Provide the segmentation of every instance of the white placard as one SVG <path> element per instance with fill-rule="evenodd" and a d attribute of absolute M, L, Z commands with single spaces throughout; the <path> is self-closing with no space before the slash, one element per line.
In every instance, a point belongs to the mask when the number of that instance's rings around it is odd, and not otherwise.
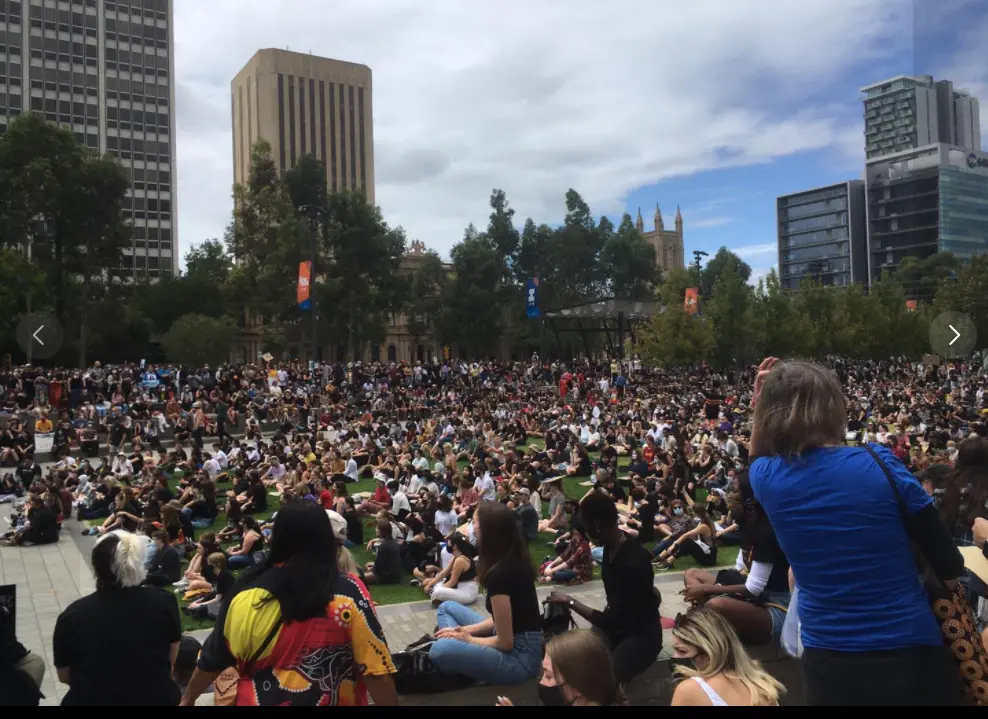
<path fill-rule="evenodd" d="M 50 453 L 53 447 L 54 433 L 34 433 L 34 443 L 35 453 Z"/>

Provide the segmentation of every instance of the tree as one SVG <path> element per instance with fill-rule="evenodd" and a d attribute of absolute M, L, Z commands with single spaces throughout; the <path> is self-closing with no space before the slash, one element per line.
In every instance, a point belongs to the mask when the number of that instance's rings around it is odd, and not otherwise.
<path fill-rule="evenodd" d="M 345 191 L 329 195 L 324 251 L 333 261 L 319 263 L 319 274 L 325 277 L 324 285 L 320 286 L 317 300 L 321 306 L 334 309 L 324 314 L 330 332 L 336 337 L 347 338 L 348 356 L 358 360 L 365 343 L 383 339 L 385 318 L 394 312 L 400 311 L 407 297 L 407 281 L 400 273 L 400 265 L 405 252 L 406 238 L 402 228 L 388 226 L 377 207 L 370 205 L 362 193 Z"/>
<path fill-rule="evenodd" d="M 408 318 L 408 330 L 415 345 L 432 329 L 438 326 L 444 290 L 448 281 L 448 271 L 437 254 L 433 252 L 427 252 L 422 257 L 411 278 L 410 285 L 409 300 L 405 311 Z"/>
<path fill-rule="evenodd" d="M 87 311 L 92 301 L 104 299 L 122 261 L 122 249 L 130 242 L 131 228 L 125 223 L 121 210 L 129 182 L 124 168 L 111 156 L 100 158 L 78 143 L 72 133 L 47 122 L 39 115 L 30 113 L 14 118 L 5 134 L 0 137 L 0 246 L 25 251 L 46 274 L 51 308 L 65 327 L 67 336 L 72 337 L 78 331 L 79 361 L 86 362 Z"/>
<path fill-rule="evenodd" d="M 711 363 L 720 368 L 725 368 L 738 364 L 746 364 L 754 359 L 751 339 L 754 323 L 751 311 L 752 289 L 742 277 L 740 269 L 736 264 L 725 264 L 715 284 L 710 298 L 701 309 L 702 316 L 713 328 L 714 344 L 710 359 Z"/>
<path fill-rule="evenodd" d="M 712 296 L 715 285 L 725 271 L 734 272 L 745 284 L 749 281 L 751 274 L 751 267 L 726 247 L 721 247 L 703 268 L 700 274 L 700 293 L 702 298 L 708 298 Z"/>
<path fill-rule="evenodd" d="M 236 324 L 227 317 L 215 318 L 197 314 L 188 314 L 178 318 L 162 339 L 162 344 L 170 361 L 189 366 L 200 366 L 204 364 L 218 364 L 227 361 L 230 346 L 237 332 Z"/>
<path fill-rule="evenodd" d="M 610 287 L 609 294 L 617 298 L 639 300 L 647 299 L 653 296 L 659 280 L 655 250 L 644 238 L 634 225 L 630 215 L 625 214 L 617 231 L 609 234 L 602 249 L 601 258 L 604 274 L 608 279 Z"/>
<path fill-rule="evenodd" d="M 700 316 L 687 313 L 684 307 L 685 290 L 692 285 L 692 278 L 685 269 L 675 268 L 669 272 L 664 283 L 660 286 L 657 297 L 659 306 L 649 325 L 644 329 L 640 342 L 640 350 L 644 360 L 667 367 L 685 366 L 706 361 L 714 347 L 714 330 L 711 322 Z"/>
<path fill-rule="evenodd" d="M 753 327 L 755 354 L 765 356 L 773 354 L 782 357 L 806 355 L 808 323 L 800 313 L 800 308 L 782 288 L 777 272 L 773 267 L 766 278 L 760 281 L 753 297 Z"/>

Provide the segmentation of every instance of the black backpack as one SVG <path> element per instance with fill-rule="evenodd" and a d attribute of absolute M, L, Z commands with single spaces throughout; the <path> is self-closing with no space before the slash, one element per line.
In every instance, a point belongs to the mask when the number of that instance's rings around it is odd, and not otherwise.
<path fill-rule="evenodd" d="M 565 605 L 548 603 L 543 603 L 542 629 L 543 637 L 546 642 L 553 637 L 571 630 L 577 626 L 572 614 L 570 607 Z"/>
<path fill-rule="evenodd" d="M 463 675 L 441 672 L 429 657 L 429 649 L 436 640 L 432 636 L 426 635 L 406 647 L 405 651 L 393 654 L 392 659 L 397 671 L 394 677 L 395 686 L 399 695 L 432 694 L 458 690 L 471 686 L 475 680 Z"/>

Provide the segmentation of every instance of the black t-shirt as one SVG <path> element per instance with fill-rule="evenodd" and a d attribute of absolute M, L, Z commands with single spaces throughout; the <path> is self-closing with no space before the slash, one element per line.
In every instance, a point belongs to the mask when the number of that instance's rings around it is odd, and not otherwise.
<path fill-rule="evenodd" d="M 396 583 L 400 582 L 402 565 L 400 547 L 394 539 L 385 539 L 378 547 L 373 569 L 374 574 L 381 583 Z"/>
<path fill-rule="evenodd" d="M 638 537 L 640 542 L 646 543 L 654 541 L 655 537 L 655 525 L 654 521 L 657 513 L 657 505 L 652 502 L 643 502 L 638 508 L 637 512 L 640 524 Z"/>
<path fill-rule="evenodd" d="M 507 558 L 493 566 L 488 572 L 484 582 L 487 594 L 485 605 L 488 612 L 493 615 L 491 597 L 506 595 L 510 598 L 513 634 L 517 635 L 523 633 L 541 631 L 541 617 L 539 601 L 532 578 L 532 571 L 530 567 L 519 566 L 518 560 Z"/>
<path fill-rule="evenodd" d="M 171 644 L 179 642 L 182 635 L 178 606 L 173 595 L 152 586 L 99 591 L 73 602 L 57 619 L 53 639 L 54 667 L 69 669 L 71 684 L 61 706 L 177 706 L 182 694 L 171 677 L 169 654 Z"/>
<path fill-rule="evenodd" d="M 225 569 L 216 575 L 213 581 L 215 589 L 217 595 L 224 598 L 228 596 L 235 582 L 235 578 L 231 572 Z"/>
<path fill-rule="evenodd" d="M 594 612 L 592 623 L 602 629 L 610 636 L 618 639 L 639 634 L 645 629 L 658 626 L 660 597 L 654 585 L 654 574 L 651 563 L 652 556 L 637 540 L 627 537 L 613 558 L 605 548 L 601 569 L 607 603 L 604 612 Z"/>
<path fill-rule="evenodd" d="M 759 517 L 747 523 L 744 529 L 744 555 L 745 564 L 750 568 L 752 562 L 761 562 L 771 564 L 772 570 L 764 592 L 789 592 L 789 581 L 788 576 L 790 565 L 778 542 L 777 537 L 767 517 Z"/>
<path fill-rule="evenodd" d="M 262 483 L 251 486 L 248 491 L 248 496 L 252 503 L 252 512 L 261 512 L 267 510 L 267 490 Z"/>

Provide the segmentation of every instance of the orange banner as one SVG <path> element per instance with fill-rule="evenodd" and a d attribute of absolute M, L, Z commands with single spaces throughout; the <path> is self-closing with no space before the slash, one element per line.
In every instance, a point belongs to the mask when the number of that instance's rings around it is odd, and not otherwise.
<path fill-rule="evenodd" d="M 300 261 L 297 288 L 297 302 L 300 309 L 305 310 L 311 309 L 311 297 L 310 293 L 311 273 L 312 264 L 311 261 Z"/>
<path fill-rule="evenodd" d="M 698 288 L 694 287 L 685 289 L 684 310 L 689 314 L 696 314 L 698 311 Z"/>
<path fill-rule="evenodd" d="M 906 309 L 909 311 L 917 311 L 917 299 L 910 299 L 906 301 Z"/>

